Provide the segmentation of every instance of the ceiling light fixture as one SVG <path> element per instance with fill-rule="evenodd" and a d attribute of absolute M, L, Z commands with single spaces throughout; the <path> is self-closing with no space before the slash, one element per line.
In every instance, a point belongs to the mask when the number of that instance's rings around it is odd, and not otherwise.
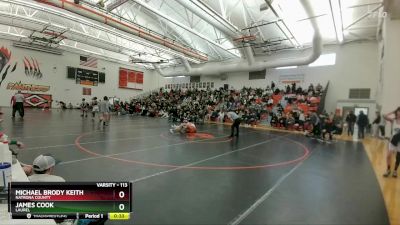
<path fill-rule="evenodd" d="M 296 66 L 288 66 L 286 67 L 280 67 L 274 68 L 278 70 L 285 69 L 294 69 L 298 67 Z"/>

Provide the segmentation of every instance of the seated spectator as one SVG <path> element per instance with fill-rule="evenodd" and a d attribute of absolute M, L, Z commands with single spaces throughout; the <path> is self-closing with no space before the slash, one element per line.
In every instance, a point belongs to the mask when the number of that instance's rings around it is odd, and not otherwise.
<path fill-rule="evenodd" d="M 135 110 L 143 116 L 162 117 L 168 116 L 169 120 L 174 122 L 179 121 L 183 121 L 186 117 L 196 123 L 206 120 L 222 122 L 228 121 L 223 113 L 229 110 L 236 111 L 239 116 L 243 116 L 243 120 L 245 124 L 254 125 L 258 123 L 262 120 L 272 126 L 279 126 L 283 128 L 296 129 L 302 130 L 306 129 L 307 119 L 307 114 L 309 110 L 317 110 L 320 100 L 320 96 L 316 94 L 316 88 L 311 84 L 308 88 L 303 88 L 294 83 L 281 87 L 277 88 L 275 84 L 271 82 L 271 87 L 259 88 L 244 87 L 238 90 L 231 89 L 227 90 L 222 88 L 216 89 L 199 90 L 190 88 L 169 90 L 160 89 L 140 99 L 134 99 L 131 101 L 135 106 Z M 131 105 L 128 110 L 131 110 Z M 307 125 L 307 128 L 311 127 Z"/>
<path fill-rule="evenodd" d="M 56 161 L 52 156 L 44 155 L 38 155 L 40 156 L 36 157 L 32 164 L 34 173 L 30 176 L 27 178 L 32 182 L 65 182 L 65 180 L 61 177 L 54 175 L 53 175 L 56 163 Z"/>
<path fill-rule="evenodd" d="M 323 88 L 321 84 L 319 82 L 318 85 L 316 87 L 316 91 L 319 93 L 321 93 Z"/>
<path fill-rule="evenodd" d="M 289 113 L 287 116 L 286 127 L 288 129 L 293 129 L 293 128 L 295 124 L 295 120 L 292 114 Z"/>

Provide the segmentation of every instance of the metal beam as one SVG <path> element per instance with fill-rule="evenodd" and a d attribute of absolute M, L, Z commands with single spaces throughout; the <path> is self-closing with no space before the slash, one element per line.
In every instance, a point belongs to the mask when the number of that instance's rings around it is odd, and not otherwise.
<path fill-rule="evenodd" d="M 353 27 L 346 30 L 350 31 L 353 30 L 357 30 L 372 29 L 376 29 L 378 25 L 373 25 L 369 26 L 363 26 Z"/>
<path fill-rule="evenodd" d="M 242 4 L 245 11 L 248 15 L 252 23 L 255 23 L 256 22 L 253 17 L 249 10 L 247 5 L 246 0 L 242 0 Z M 260 28 L 261 27 L 257 27 L 258 32 L 259 30 L 260 36 L 262 39 L 262 41 L 266 40 Z"/>
<path fill-rule="evenodd" d="M 358 4 L 346 7 L 349 8 L 347 9 L 354 8 L 363 7 L 372 5 L 376 5 L 383 4 L 383 1 L 379 2 L 367 3 L 362 4 Z"/>
<path fill-rule="evenodd" d="M 279 24 L 280 23 L 276 23 L 279 28 L 289 40 L 294 47 L 296 47 L 300 46 L 299 42 L 297 40 L 286 24 L 283 19 L 281 21 L 283 25 L 289 33 L 296 43 L 293 42 L 291 38 L 289 38 L 287 34 L 284 32 L 283 31 Z M 273 7 L 269 0 L 265 0 L 265 2 L 271 10 L 275 16 L 279 19 L 281 19 L 279 15 Z"/>
<path fill-rule="evenodd" d="M 225 19 L 230 20 L 229 18 L 231 18 L 231 16 L 234 11 L 234 10 L 238 5 L 241 1 L 242 0 L 237 0 L 233 6 L 226 11 L 226 16 L 227 18 Z"/>
<path fill-rule="evenodd" d="M 198 31 L 194 30 L 179 22 L 174 19 L 171 18 L 158 10 L 153 8 L 147 4 L 141 1 L 137 0 L 131 0 L 129 1 L 133 1 L 140 5 L 147 10 L 155 14 L 172 23 L 183 29 L 200 38 L 206 41 L 207 42 L 212 44 L 220 49 L 224 50 L 226 52 L 231 55 L 236 56 L 234 57 L 239 57 L 239 56 L 233 53 L 228 51 L 222 46 L 216 43 L 212 40 L 199 33 Z"/>
<path fill-rule="evenodd" d="M 241 30 L 248 30 L 263 26 L 264 26 L 277 23 L 278 22 L 282 20 L 280 19 L 277 20 L 269 22 L 264 22 L 260 24 L 251 26 L 249 27 L 244 28 Z"/>
<path fill-rule="evenodd" d="M 221 14 L 221 16 L 225 19 L 227 19 L 226 12 L 224 4 L 222 0 L 219 0 L 219 4 L 222 16 Z"/>
<path fill-rule="evenodd" d="M 334 5 L 333 6 L 332 0 L 330 0 L 329 1 L 330 8 L 332 20 L 334 26 L 336 38 L 339 43 L 342 43 L 344 39 L 343 29 L 342 12 L 341 7 L 340 0 L 333 0 L 334 1 L 338 1 L 336 5 Z M 336 8 L 335 9 L 338 10 L 337 14 L 334 12 L 334 6 L 338 7 Z"/>
<path fill-rule="evenodd" d="M 96 35 L 88 35 L 82 32 L 78 31 L 74 29 L 70 29 L 68 33 L 66 35 L 70 37 L 67 37 L 71 39 L 78 38 L 79 36 L 79 41 L 86 44 L 91 45 L 94 47 L 102 48 L 106 48 L 106 46 L 119 46 L 116 48 L 131 48 L 132 44 L 133 44 L 137 45 L 138 43 L 133 42 L 126 40 L 124 40 L 125 42 L 123 45 L 119 44 L 117 44 L 117 40 L 113 41 L 116 43 L 112 43 L 110 38 L 110 41 L 105 41 L 105 39 L 103 38 L 99 38 L 98 39 Z M 17 20 L 25 21 L 24 27 L 25 29 L 28 24 L 34 25 L 33 24 L 44 26 L 51 25 L 56 29 L 65 30 L 66 28 L 56 24 L 52 24 L 51 22 L 45 21 L 41 19 L 32 18 L 27 16 L 17 15 L 16 15 L 12 13 L 8 13 L 0 12 L 0 15 L 7 17 L 13 18 L 13 21 Z M 94 41 L 105 44 L 106 45 L 98 46 L 100 45 L 95 46 L 93 42 L 88 43 L 84 42 L 81 40 L 86 41 L 88 40 L 91 39 Z M 102 31 L 107 35 L 111 34 L 110 30 L 106 31 Z M 139 51 L 136 47 L 130 51 Z M 114 37 L 119 38 L 124 35 L 118 35 Z M 72 33 L 73 37 L 69 35 L 67 35 Z M 15 28 L 15 24 L 12 24 L 14 28 Z M 130 46 L 127 42 L 130 42 Z M 153 54 L 150 51 L 149 54 Z M 85 24 L 81 22 L 80 24 Z M 77 28 L 80 26 L 76 26 Z M 16 32 L 18 32 L 17 29 Z M 115 50 L 117 49 L 112 49 Z"/>
<path fill-rule="evenodd" d="M 108 5 L 107 4 L 107 9 L 105 10 L 110 11 L 111 11 L 127 2 L 129 0 L 116 0 L 116 1 Z"/>
<path fill-rule="evenodd" d="M 343 29 L 346 30 L 348 29 L 359 22 L 370 15 L 371 14 L 378 10 L 382 7 L 383 7 L 383 4 L 380 5 L 372 10 L 372 11 L 367 12 L 367 13 L 360 17 L 350 24 L 345 28 Z"/>
<path fill-rule="evenodd" d="M 246 15 L 246 11 L 243 1 L 241 1 L 242 5 L 241 10 L 242 8 L 242 10 L 243 18 L 242 16 L 245 26 L 248 27 L 248 24 Z"/>
<path fill-rule="evenodd" d="M 359 35 L 352 32 L 349 32 L 349 35 L 351 35 L 355 37 L 360 40 L 375 40 L 375 37 L 374 36 L 368 37 L 364 37 Z"/>
<path fill-rule="evenodd" d="M 172 49 L 155 44 L 152 42 L 144 40 L 141 38 L 137 38 L 131 35 L 127 35 L 127 34 L 117 29 L 112 29 L 106 26 L 91 22 L 88 20 L 63 11 L 54 9 L 51 7 L 43 7 L 33 2 L 27 2 L 19 0 L 0 0 L 0 2 L 8 3 L 12 6 L 18 5 L 38 10 L 44 13 L 41 17 L 41 19 L 46 18 L 51 22 L 51 16 L 57 17 L 57 21 L 67 21 L 72 27 L 76 27 L 76 24 L 84 24 L 89 27 L 99 30 L 103 31 L 106 33 L 111 34 L 121 39 L 128 40 L 134 43 L 149 47 L 153 49 L 158 49 L 167 53 L 175 56 L 182 57 L 183 54 Z M 31 18 L 25 21 L 34 23 L 38 19 Z M 189 59 L 190 61 L 198 63 L 199 61 L 195 59 Z M 13 14 L 12 7 L 9 7 L 11 13 Z M 62 20 L 59 19 L 61 16 Z"/>
<path fill-rule="evenodd" d="M 240 32 L 237 27 L 236 27 L 216 12 L 201 1 L 199 0 L 196 1 L 192 0 L 177 0 L 181 5 L 188 9 L 208 23 L 216 27 L 228 36 L 231 37 L 236 37 Z"/>

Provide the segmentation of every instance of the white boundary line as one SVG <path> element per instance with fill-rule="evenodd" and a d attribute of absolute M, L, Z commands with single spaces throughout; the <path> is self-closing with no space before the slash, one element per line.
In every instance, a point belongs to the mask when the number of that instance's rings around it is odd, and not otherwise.
<path fill-rule="evenodd" d="M 110 142 L 120 141 L 127 140 L 131 140 L 140 139 L 144 138 L 155 137 L 159 136 L 159 134 L 157 135 L 145 136 L 129 138 L 120 138 L 103 140 L 93 141 L 88 142 L 84 142 L 80 143 L 81 145 L 97 143 Z M 22 149 L 25 150 L 33 150 L 44 149 L 62 147 L 75 146 L 75 143 L 70 143 L 72 144 L 55 145 L 51 146 L 41 146 L 29 148 Z"/>
<path fill-rule="evenodd" d="M 88 142 L 84 142 L 80 143 L 81 145 L 97 143 L 110 142 L 120 141 L 127 140 L 133 140 L 146 138 L 153 137 L 158 137 L 161 135 L 159 134 L 155 135 L 152 135 L 144 136 L 129 138 L 120 138 L 103 140 L 93 141 Z M 27 148 L 22 149 L 22 151 L 27 150 L 36 150 L 61 147 L 75 146 L 75 143 L 70 143 L 72 144 L 64 144 L 48 146 L 39 146 L 35 147 Z M 100 132 L 91 132 L 94 133 L 106 133 L 102 131 L 98 131 Z M 211 129 L 206 129 L 204 130 L 201 131 L 208 131 Z M 225 136 L 219 136 L 215 138 L 220 138 Z M 85 134 L 83 133 L 79 133 L 79 135 Z M 138 127 L 140 126 L 136 126 L 134 127 Z M 131 136 L 133 134 L 132 132 Z"/>
<path fill-rule="evenodd" d="M 281 177 L 280 178 L 269 190 L 256 201 L 246 210 L 241 213 L 228 223 L 228 225 L 237 225 L 241 223 L 248 216 L 261 204 L 279 187 L 290 175 L 302 165 L 304 161 L 301 161 L 287 173 Z"/>
<path fill-rule="evenodd" d="M 56 124 L 52 126 L 44 127 L 47 128 L 52 128 L 52 129 L 56 128 L 75 127 L 76 127 L 87 121 L 87 122 L 98 123 L 100 119 L 96 118 L 97 119 L 93 120 L 90 118 L 85 118 L 83 119 L 79 117 L 80 118 L 76 117 L 78 118 L 72 122 L 68 123 L 68 125 L 62 125 Z M 135 121 L 144 121 L 139 119 L 119 118 L 115 118 L 110 121 L 113 121 L 112 124 L 125 124 L 122 122 Z M 21 128 L 27 126 L 27 125 L 30 126 L 37 125 L 33 123 L 30 123 L 26 124 L 26 122 L 21 122 L 21 124 L 12 124 L 11 127 L 14 128 Z M 38 124 L 41 124 L 41 121 L 39 121 Z"/>
<path fill-rule="evenodd" d="M 59 165 L 68 164 L 78 162 L 90 160 L 94 159 L 105 158 L 105 157 L 121 155 L 137 152 L 141 152 L 151 150 L 158 149 L 164 147 L 176 146 L 193 143 L 201 143 L 207 140 L 201 140 L 197 141 L 189 141 L 172 144 L 166 145 L 160 145 L 148 148 L 139 149 L 126 152 L 117 153 L 106 155 L 91 157 L 86 158 L 82 159 L 73 160 L 69 161 L 63 161 L 57 165 Z M 218 136 L 214 138 L 216 139 L 219 138 L 226 137 L 226 135 L 222 136 Z M 171 149 L 174 150 L 176 149 Z"/>
<path fill-rule="evenodd" d="M 67 136 L 78 135 L 82 134 L 82 132 L 80 133 L 74 133 L 66 134 L 48 135 L 35 136 L 19 137 L 12 137 L 12 139 L 24 139 L 41 138 L 51 137 L 62 136 Z M 148 124 L 144 123 L 132 123 L 129 125 L 121 125 L 121 126 L 113 124 L 112 128 L 115 128 L 122 127 L 120 128 L 129 127 L 135 126 L 139 127 L 144 126 L 148 126 Z M 103 130 L 99 130 L 97 131 L 92 132 L 95 133 L 102 133 L 107 132 Z M 96 123 L 98 123 L 97 120 Z M 122 124 L 124 124 L 123 122 Z"/>
<path fill-rule="evenodd" d="M 182 166 L 175 168 L 163 171 L 156 173 L 140 178 L 133 180 L 130 181 L 133 182 L 133 183 L 141 181 L 154 177 L 168 173 L 183 169 L 187 167 L 189 167 L 205 162 L 211 160 L 227 155 L 237 152 L 241 151 L 260 145 L 267 143 L 285 136 L 287 136 L 288 135 L 283 135 L 281 136 L 275 137 L 271 139 L 270 139 L 254 144 L 241 148 L 221 154 L 211 157 Z"/>

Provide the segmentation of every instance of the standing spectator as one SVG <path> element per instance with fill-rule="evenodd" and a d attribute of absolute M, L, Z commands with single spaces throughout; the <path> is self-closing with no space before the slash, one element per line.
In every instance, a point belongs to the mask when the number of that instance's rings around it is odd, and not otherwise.
<path fill-rule="evenodd" d="M 379 126 L 379 130 L 381 134 L 381 138 L 385 138 L 385 133 L 386 119 L 385 120 L 384 115 L 381 115 L 381 120 Z"/>
<path fill-rule="evenodd" d="M 384 115 L 381 115 L 379 112 L 380 116 L 380 123 L 378 125 L 378 132 L 380 132 L 381 136 L 381 138 L 385 138 L 385 132 L 386 120 Z M 379 133 L 377 133 L 377 134 L 379 138 Z"/>
<path fill-rule="evenodd" d="M 304 130 L 305 116 L 303 111 L 301 109 L 299 116 L 299 126 L 300 126 L 302 130 Z"/>
<path fill-rule="evenodd" d="M 102 120 L 104 126 L 108 126 L 110 119 L 110 104 L 107 96 L 104 96 L 103 101 L 102 100 L 99 104 L 99 111 L 101 115 L 100 123 Z"/>
<path fill-rule="evenodd" d="M 98 104 L 97 97 L 94 97 L 92 100 L 91 104 L 92 112 L 92 120 L 95 120 L 96 114 L 97 113 L 99 112 L 99 108 Z"/>
<path fill-rule="evenodd" d="M 25 99 L 21 91 L 18 91 L 11 99 L 11 103 L 13 108 L 12 117 L 15 118 L 15 114 L 17 110 L 19 114 L 22 119 L 24 116 L 24 101 Z"/>
<path fill-rule="evenodd" d="M 382 117 L 381 116 L 379 111 L 377 111 L 376 114 L 376 116 L 372 123 L 372 130 L 373 136 L 378 137 L 379 137 L 379 125 L 381 122 Z"/>
<path fill-rule="evenodd" d="M 316 87 L 316 91 L 320 93 L 321 93 L 323 88 L 321 84 L 319 82 Z"/>
<path fill-rule="evenodd" d="M 310 84 L 308 88 L 308 92 L 314 92 L 314 88 L 313 84 Z"/>
<path fill-rule="evenodd" d="M 15 117 L 16 107 L 15 95 L 13 95 L 10 100 L 10 104 L 12 108 L 12 112 L 14 116 L 12 117 Z"/>
<path fill-rule="evenodd" d="M 364 137 L 365 129 L 369 123 L 367 115 L 365 115 L 363 111 L 360 111 L 360 113 L 357 120 L 358 130 L 358 137 L 359 139 L 363 139 Z"/>
<path fill-rule="evenodd" d="M 82 111 L 81 117 L 87 117 L 87 113 L 88 111 L 89 105 L 85 100 L 85 98 L 83 98 L 81 104 L 80 103 L 81 113 Z"/>
<path fill-rule="evenodd" d="M 334 130 L 335 134 L 339 134 L 338 135 L 342 134 L 343 128 L 343 124 L 342 126 L 343 119 L 339 112 L 336 112 L 332 119 L 333 121 Z"/>
<path fill-rule="evenodd" d="M 384 116 L 385 120 L 389 121 L 391 123 L 392 127 L 392 137 L 388 145 L 388 149 L 386 159 L 387 165 L 387 169 L 385 173 L 383 175 L 384 177 L 388 177 L 391 173 L 392 154 L 396 153 L 396 159 L 394 171 L 392 175 L 393 177 L 397 177 L 397 170 L 400 163 L 400 143 L 399 145 L 400 137 L 400 107 L 399 107 L 394 111 L 389 113 Z"/>
<path fill-rule="evenodd" d="M 296 83 L 294 82 L 293 81 L 291 89 L 291 93 L 295 93 L 296 91 Z"/>
<path fill-rule="evenodd" d="M 231 111 L 227 113 L 227 117 L 229 117 L 233 122 L 231 126 L 231 133 L 230 137 L 233 137 L 234 135 L 234 130 L 235 128 L 237 132 L 236 133 L 237 138 L 239 135 L 239 126 L 241 122 L 241 119 L 240 118 L 235 112 Z"/>
<path fill-rule="evenodd" d="M 310 117 L 310 121 L 312 125 L 313 129 L 312 128 L 312 133 L 314 137 L 320 137 L 321 135 L 321 121 L 319 117 L 316 112 L 312 112 Z"/>
<path fill-rule="evenodd" d="M 289 94 L 291 91 L 290 85 L 288 85 L 286 86 L 286 90 L 285 94 Z"/>
<path fill-rule="evenodd" d="M 348 136 L 352 136 L 354 132 L 354 125 L 356 121 L 356 117 L 353 112 L 354 111 L 350 111 L 348 115 L 346 117 L 346 122 L 348 126 Z"/>

